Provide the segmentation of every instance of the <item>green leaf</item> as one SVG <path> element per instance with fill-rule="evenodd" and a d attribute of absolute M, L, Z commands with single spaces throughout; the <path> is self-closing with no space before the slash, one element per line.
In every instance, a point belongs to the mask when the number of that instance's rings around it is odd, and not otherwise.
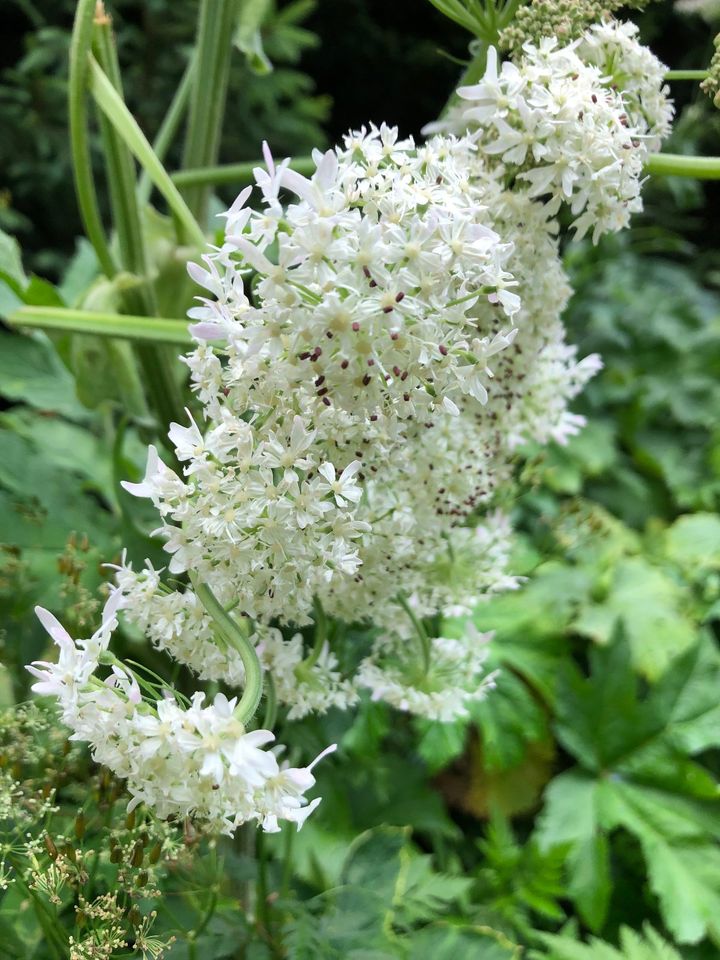
<path fill-rule="evenodd" d="M 237 25 L 233 38 L 234 45 L 245 55 L 249 67 L 254 74 L 264 76 L 272 72 L 273 66 L 263 48 L 262 35 L 261 30 L 270 8 L 270 0 L 244 0 L 240 7 Z"/>
<path fill-rule="evenodd" d="M 0 332 L 0 393 L 9 400 L 22 401 L 38 409 L 65 415 L 73 419 L 84 419 L 87 415 L 76 396 L 73 378 L 61 362 L 47 339 L 41 335 L 32 337 L 16 335 Z"/>
<path fill-rule="evenodd" d="M 674 869 L 682 879 L 698 849 L 715 850 L 720 858 L 720 796 L 715 778 L 687 755 L 719 742 L 717 693 L 720 683 L 718 652 L 708 637 L 678 658 L 658 683 L 642 693 L 632 669 L 627 641 L 620 634 L 608 647 L 592 650 L 588 678 L 576 671 L 569 672 L 559 694 L 557 732 L 562 745 L 579 760 L 579 767 L 557 776 L 545 791 L 545 806 L 535 833 L 543 850 L 555 845 L 567 845 L 568 889 L 586 923 L 597 930 L 605 918 L 609 894 L 607 838 L 620 827 L 639 839 L 652 888 L 658 896 L 663 919 L 681 942 L 694 942 L 714 927 L 713 912 L 718 905 L 720 875 L 714 854 L 706 859 L 706 870 L 696 869 L 693 887 L 694 909 L 673 907 L 673 898 L 681 895 L 671 882 Z"/>
<path fill-rule="evenodd" d="M 682 960 L 681 955 L 650 926 L 646 923 L 641 933 L 623 926 L 620 931 L 620 948 L 594 938 L 587 943 L 581 943 L 567 936 L 540 933 L 539 937 L 548 949 L 548 953 L 541 956 L 547 960 Z M 539 958 L 541 954 L 533 954 Z"/>
<path fill-rule="evenodd" d="M 438 922 L 428 925 L 410 937 L 410 956 L 419 958 L 426 957 L 435 960 L 459 960 L 466 957 L 475 960 L 519 960 L 523 949 L 500 933 L 484 927 L 477 927 L 447 922 Z"/>
<path fill-rule="evenodd" d="M 698 569 L 720 569 L 720 515 L 700 512 L 695 514 L 679 517 L 667 531 L 665 541 L 667 556 L 691 574 L 696 574 Z"/>
<path fill-rule="evenodd" d="M 18 294 L 25 289 L 28 281 L 23 268 L 20 246 L 15 238 L 0 229 L 0 278 L 6 281 L 14 292 Z"/>
<path fill-rule="evenodd" d="M 682 592 L 678 584 L 659 569 L 640 557 L 632 557 L 621 561 L 616 565 L 608 596 L 602 603 L 584 605 L 573 624 L 574 630 L 600 643 L 609 643 L 616 624 L 621 622 L 632 649 L 633 660 L 638 669 L 649 679 L 656 679 L 665 671 L 672 660 L 694 642 L 697 630 L 682 608 Z"/>

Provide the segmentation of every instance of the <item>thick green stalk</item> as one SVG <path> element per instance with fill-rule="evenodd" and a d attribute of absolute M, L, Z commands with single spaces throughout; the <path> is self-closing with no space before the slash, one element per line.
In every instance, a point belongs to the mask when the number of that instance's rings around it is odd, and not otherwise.
<path fill-rule="evenodd" d="M 138 313 L 152 316 L 158 312 L 151 278 L 144 235 L 136 190 L 136 167 L 132 154 L 121 137 L 105 115 L 101 114 L 100 119 L 112 209 L 122 268 L 144 281 L 137 287 L 128 289 L 124 295 L 125 306 L 132 315 Z M 184 407 L 183 395 L 174 369 L 177 360 L 166 349 L 146 343 L 137 343 L 134 349 L 143 372 L 144 385 L 162 427 L 179 418 Z M 122 82 L 111 21 L 99 3 L 96 14 L 93 46 L 98 61 L 119 97 L 123 98 Z"/>
<path fill-rule="evenodd" d="M 23 306 L 7 316 L 7 322 L 14 326 L 99 336 L 147 343 L 170 344 L 185 347 L 191 345 L 192 341 L 186 322 L 181 320 L 109 313 L 66 308 Z"/>
<path fill-rule="evenodd" d="M 701 81 L 707 78 L 709 73 L 707 70 L 670 70 L 665 75 L 665 79 L 669 81 Z"/>
<path fill-rule="evenodd" d="M 190 98 L 189 117 L 182 167 L 203 167 L 215 164 L 218 158 L 227 91 L 233 30 L 237 9 L 237 0 L 200 0 L 197 40 L 197 61 Z M 207 184 L 196 184 L 187 189 L 185 194 L 188 205 L 194 216 L 202 224 L 206 224 L 210 191 Z"/>
<path fill-rule="evenodd" d="M 699 157 L 676 154 L 653 154 L 648 159 L 645 165 L 645 172 L 652 175 L 669 176 L 678 176 L 709 180 L 720 179 L 720 157 Z"/>
<path fill-rule="evenodd" d="M 85 232 L 94 249 L 103 272 L 111 279 L 116 273 L 116 267 L 109 249 L 99 210 L 92 170 L 88 133 L 87 94 L 88 72 L 87 58 L 91 48 L 92 41 L 95 0 L 78 0 L 70 47 L 68 93 L 68 104 L 70 143 L 74 181 L 78 204 Z"/>
<path fill-rule="evenodd" d="M 196 61 L 195 52 L 191 56 L 152 146 L 155 154 L 160 161 L 164 162 L 168 151 L 176 135 L 187 108 L 193 80 Z M 147 172 L 143 170 L 138 188 L 138 200 L 141 206 L 149 201 L 152 188 L 152 182 Z"/>
<path fill-rule="evenodd" d="M 100 121 L 113 219 L 116 230 L 122 268 L 140 277 L 147 276 L 147 262 L 144 237 L 135 192 L 136 171 L 132 154 L 106 116 L 101 114 Z M 99 6 L 94 25 L 93 48 L 97 60 L 120 97 L 123 97 L 120 72 L 110 19 Z M 144 302 L 144 312 L 154 314 L 150 298 L 150 291 L 138 292 Z"/>
<path fill-rule="evenodd" d="M 253 170 L 264 165 L 264 160 L 258 160 L 239 163 L 182 170 L 171 174 L 173 182 L 180 187 L 185 187 L 199 184 L 212 185 L 235 184 L 239 185 L 253 182 Z M 290 160 L 290 168 L 304 175 L 312 174 L 315 170 L 316 164 L 312 157 L 297 157 Z"/>
<path fill-rule="evenodd" d="M 151 179 L 186 232 L 192 243 L 203 249 L 205 245 L 205 237 L 193 215 L 161 163 L 154 153 L 150 144 L 132 115 L 96 60 L 91 56 L 89 60 L 90 66 L 90 87 L 96 102 L 140 164 L 147 172 Z"/>
<path fill-rule="evenodd" d="M 239 653 L 245 670 L 245 688 L 234 713 L 243 724 L 248 724 L 256 712 L 262 696 L 263 688 L 263 670 L 254 647 L 239 626 L 225 610 L 207 584 L 202 583 L 191 574 L 190 579 L 195 593 L 214 622 L 224 641 Z"/>

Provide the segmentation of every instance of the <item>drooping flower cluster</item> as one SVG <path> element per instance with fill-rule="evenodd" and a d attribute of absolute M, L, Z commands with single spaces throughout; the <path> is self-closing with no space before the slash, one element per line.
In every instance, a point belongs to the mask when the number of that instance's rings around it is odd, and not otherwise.
<path fill-rule="evenodd" d="M 566 203 L 574 218 L 573 226 L 579 238 L 590 231 L 595 242 L 602 234 L 626 228 L 631 214 L 642 209 L 640 194 L 643 165 L 649 150 L 655 149 L 669 130 L 672 110 L 663 81 L 665 68 L 636 38 L 636 27 L 611 22 L 594 26 L 571 44 L 563 47 L 555 36 L 541 39 L 537 45 L 527 42 L 517 62 L 506 61 L 499 70 L 495 49 L 489 51 L 486 73 L 480 82 L 457 90 L 462 102 L 453 108 L 445 121 L 430 126 L 457 132 L 473 128 L 480 156 L 495 158 L 505 179 L 526 183 L 531 198 L 541 198 L 553 216 Z"/>
<path fill-rule="evenodd" d="M 248 186 L 226 213 L 223 241 L 188 270 L 204 292 L 190 313 L 196 346 L 185 359 L 203 413 L 169 429 L 179 469 L 167 466 L 151 446 L 143 481 L 124 484 L 129 493 L 150 499 L 159 513 L 169 572 L 119 563 L 113 605 L 95 638 L 75 644 L 45 612 L 41 616 L 61 649 L 60 666 L 35 666 L 39 689 L 58 695 L 75 737 L 90 742 L 96 758 L 127 779 L 131 794 L 161 812 L 193 815 L 228 833 L 248 819 L 274 830 L 281 818 L 300 824 L 316 803 L 305 804 L 313 767 L 283 769 L 269 750 L 270 731 L 245 732 L 243 704 L 262 666 L 272 679 L 271 692 L 291 719 L 355 704 L 364 691 L 405 711 L 447 722 L 493 686 L 484 668 L 488 638 L 468 626 L 462 639 L 445 638 L 423 621 L 438 614 L 469 615 L 482 594 L 518 586 L 508 568 L 512 541 L 511 519 L 493 501 L 512 480 L 517 450 L 527 443 L 565 442 L 584 424 L 568 405 L 601 364 L 567 344 L 561 316 L 571 292 L 560 258 L 556 212 L 567 203 L 578 235 L 620 229 L 638 206 L 644 156 L 668 131 L 671 115 L 659 65 L 627 25 L 603 22 L 567 47 L 545 39 L 499 70 L 493 50 L 482 82 L 459 91 L 463 100 L 438 127 L 445 131 L 419 146 L 387 126 L 351 133 L 340 148 L 314 155 L 315 172 L 306 178 L 266 154 L 266 168 L 255 170 L 256 208 Z M 137 678 L 106 652 L 117 604 L 153 644 L 203 679 L 245 689 L 240 705 L 220 695 L 210 704 L 198 693 L 183 707 L 176 698 L 143 700 Z M 349 651 L 347 624 L 360 624 L 366 648 Z M 113 666 L 105 682 L 96 676 L 99 663 Z"/>
<path fill-rule="evenodd" d="M 278 831 L 278 820 L 288 820 L 300 826 L 321 800 L 306 801 L 304 794 L 316 782 L 311 770 L 324 753 L 306 768 L 282 767 L 273 751 L 264 748 L 275 739 L 271 731 L 259 729 L 247 732 L 233 714 L 236 703 L 219 694 L 207 705 L 204 693 L 196 693 L 185 708 L 173 697 L 151 701 L 144 700 L 137 678 L 107 653 L 112 632 L 117 625 L 116 612 L 122 595 L 116 591 L 105 606 L 102 625 L 90 639 L 74 641 L 50 612 L 38 607 L 36 613 L 60 651 L 57 663 L 38 661 L 28 668 L 35 677 L 34 692 L 56 696 L 60 704 L 62 720 L 74 731 L 70 739 L 89 742 L 94 759 L 125 780 L 131 796 L 130 809 L 144 801 L 161 816 L 194 816 L 206 822 L 211 829 L 230 834 L 241 824 L 254 819 L 268 832 Z M 105 659 L 111 664 L 111 671 L 104 681 L 96 675 Z"/>
<path fill-rule="evenodd" d="M 152 449 L 144 482 L 125 485 L 130 492 L 151 498 L 162 514 L 171 574 L 191 571 L 245 622 L 262 661 L 275 678 L 276 694 L 294 716 L 353 703 L 370 677 L 375 690 L 383 657 L 352 677 L 343 677 L 330 647 L 307 657 L 300 634 L 286 640 L 275 624 L 308 625 L 316 601 L 337 620 L 374 622 L 391 629 L 404 615 L 397 602 L 404 597 L 420 617 L 445 609 L 468 613 L 482 592 L 515 587 L 518 581 L 507 573 L 511 536 L 507 517 L 486 511 L 498 486 L 510 480 L 516 447 L 529 440 L 564 440 L 582 425 L 566 406 L 599 364 L 592 357 L 578 365 L 559 318 L 570 292 L 558 255 L 555 223 L 527 191 L 508 191 L 494 172 L 483 170 L 470 140 L 438 136 L 420 148 L 385 127 L 350 135 L 342 149 L 316 157 L 317 171 L 309 180 L 267 158 L 267 170 L 255 171 L 265 207 L 258 212 L 248 207 L 246 190 L 227 214 L 225 242 L 190 271 L 210 294 L 192 312 L 198 347 L 187 359 L 208 427 L 172 425 L 170 437 L 185 468 L 183 478 L 164 465 Z M 241 683 L 244 669 L 236 652 L 215 644 L 213 623 L 191 589 L 168 591 L 152 567 L 137 572 L 122 564 L 117 575 L 127 614 L 156 644 L 205 678 Z M 282 187 L 297 198 L 283 208 L 277 199 Z"/>
<path fill-rule="evenodd" d="M 480 634 L 470 623 L 462 639 L 423 637 L 424 657 L 418 655 L 417 644 L 419 638 L 400 634 L 382 635 L 375 642 L 372 656 L 361 663 L 359 670 L 360 685 L 370 688 L 372 699 L 386 701 L 401 710 L 442 722 L 451 721 L 467 714 L 467 702 L 482 699 L 494 687 L 495 674 L 483 675 L 488 643 L 493 634 Z"/>

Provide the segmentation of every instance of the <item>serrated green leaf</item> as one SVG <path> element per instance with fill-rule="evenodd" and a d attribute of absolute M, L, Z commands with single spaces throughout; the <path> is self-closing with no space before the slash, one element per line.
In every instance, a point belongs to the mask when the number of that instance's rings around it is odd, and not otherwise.
<path fill-rule="evenodd" d="M 703 512 L 679 517 L 666 532 L 665 545 L 668 557 L 692 574 L 697 574 L 698 569 L 720 569 L 720 516 Z"/>
<path fill-rule="evenodd" d="M 676 656 L 691 646 L 696 637 L 696 628 L 682 608 L 682 593 L 678 584 L 642 557 L 631 557 L 617 563 L 607 598 L 601 603 L 583 605 L 572 626 L 577 632 L 590 637 L 600 643 L 608 643 L 617 624 L 621 622 L 631 646 L 634 664 L 648 679 L 657 679 Z"/>
<path fill-rule="evenodd" d="M 541 955 L 548 960 L 682 960 L 681 955 L 651 927 L 646 923 L 641 933 L 625 927 L 620 930 L 620 948 L 594 938 L 587 943 L 582 943 L 568 936 L 540 933 L 539 937 L 548 949 L 548 953 Z"/>

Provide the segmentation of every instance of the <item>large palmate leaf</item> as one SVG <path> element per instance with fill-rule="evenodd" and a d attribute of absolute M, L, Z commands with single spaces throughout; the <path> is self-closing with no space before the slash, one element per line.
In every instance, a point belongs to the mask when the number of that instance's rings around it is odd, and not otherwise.
<path fill-rule="evenodd" d="M 632 669 L 628 642 L 620 635 L 609 647 L 592 650 L 588 678 L 575 669 L 568 674 L 558 700 L 557 736 L 565 749 L 577 759 L 579 765 L 553 779 L 545 794 L 545 805 L 535 835 L 544 850 L 556 844 L 566 844 L 569 890 L 589 927 L 599 929 L 605 919 L 609 892 L 608 836 L 619 827 L 637 837 L 645 858 L 650 888 L 656 894 L 664 921 L 680 942 L 696 942 L 709 931 L 720 931 L 720 802 L 717 785 L 709 771 L 692 759 L 692 755 L 720 744 L 720 658 L 713 642 L 706 636 L 680 657 L 655 685 L 643 693 Z"/>

